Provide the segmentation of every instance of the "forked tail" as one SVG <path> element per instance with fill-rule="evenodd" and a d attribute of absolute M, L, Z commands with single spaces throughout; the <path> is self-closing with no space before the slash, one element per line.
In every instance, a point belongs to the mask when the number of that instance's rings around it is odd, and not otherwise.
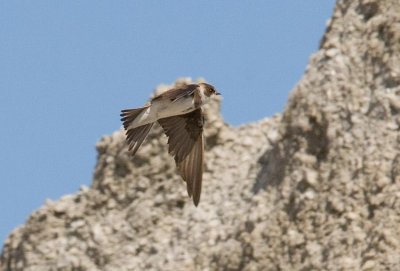
<path fill-rule="evenodd" d="M 122 110 L 120 116 L 121 116 L 121 120 L 125 129 L 129 129 L 128 128 L 142 112 L 148 108 L 149 107 L 141 107 L 143 108 L 130 109 L 126 109 Z"/>
<path fill-rule="evenodd" d="M 121 120 L 126 131 L 126 139 L 129 146 L 129 152 L 130 150 L 133 157 L 137 151 L 150 131 L 153 125 L 153 123 L 146 124 L 138 127 L 133 128 L 129 128 L 130 126 L 140 114 L 142 112 L 149 107 L 142 107 L 144 108 L 122 110 L 120 116 L 121 116 Z"/>

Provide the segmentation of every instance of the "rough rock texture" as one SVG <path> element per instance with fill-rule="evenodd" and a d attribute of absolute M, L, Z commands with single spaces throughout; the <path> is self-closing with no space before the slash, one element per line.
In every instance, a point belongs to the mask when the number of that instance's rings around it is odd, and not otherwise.
<path fill-rule="evenodd" d="M 202 197 L 199 208 L 195 208 L 186 194 L 185 186 L 176 173 L 173 161 L 167 154 L 166 140 L 159 127 L 151 134 L 134 159 L 129 158 L 122 130 L 103 138 L 98 144 L 98 159 L 92 187 L 82 188 L 78 194 L 66 196 L 56 202 L 48 202 L 30 217 L 26 225 L 14 231 L 6 242 L 1 255 L 0 270 L 281 270 L 400 270 L 400 61 L 400 2 L 396 0 L 343 0 L 338 2 L 318 52 L 312 57 L 304 77 L 292 93 L 284 114 L 237 128 L 225 124 L 219 113 L 219 102 L 210 104 L 206 130 L 207 140 L 206 164 Z"/>

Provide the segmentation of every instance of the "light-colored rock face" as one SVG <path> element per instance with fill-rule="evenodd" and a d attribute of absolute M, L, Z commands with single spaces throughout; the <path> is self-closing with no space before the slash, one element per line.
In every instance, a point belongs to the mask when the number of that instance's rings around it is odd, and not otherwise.
<path fill-rule="evenodd" d="M 154 130 L 133 159 L 129 157 L 122 130 L 104 138 L 97 144 L 98 160 L 92 186 L 54 202 L 49 202 L 33 214 L 25 226 L 15 230 L 5 243 L 1 257 L 0 270 L 400 270 L 400 76 L 400 2 L 396 0 L 381 0 L 357 1 L 343 0 L 338 3 L 319 50 L 311 59 L 305 75 L 293 91 L 284 114 L 236 128 L 228 126 L 219 115 L 219 100 L 209 104 L 206 129 L 207 143 L 202 197 L 199 207 L 195 208 L 186 194 L 185 185 L 176 172 L 173 160 L 167 153 L 166 139 L 159 127 Z"/>

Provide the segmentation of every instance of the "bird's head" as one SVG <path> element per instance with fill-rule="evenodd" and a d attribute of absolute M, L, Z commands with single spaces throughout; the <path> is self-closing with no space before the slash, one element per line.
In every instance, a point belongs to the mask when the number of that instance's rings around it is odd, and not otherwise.
<path fill-rule="evenodd" d="M 222 95 L 214 88 L 215 87 L 211 85 L 206 83 L 199 83 L 199 86 L 203 88 L 204 92 L 204 95 L 208 97 L 211 97 L 213 95 Z"/>

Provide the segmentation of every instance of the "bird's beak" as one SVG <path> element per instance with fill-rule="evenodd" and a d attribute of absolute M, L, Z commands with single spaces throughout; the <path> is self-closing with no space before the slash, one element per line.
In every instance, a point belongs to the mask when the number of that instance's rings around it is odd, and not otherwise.
<path fill-rule="evenodd" d="M 215 94 L 216 95 L 220 95 L 222 94 L 216 91 Z"/>

